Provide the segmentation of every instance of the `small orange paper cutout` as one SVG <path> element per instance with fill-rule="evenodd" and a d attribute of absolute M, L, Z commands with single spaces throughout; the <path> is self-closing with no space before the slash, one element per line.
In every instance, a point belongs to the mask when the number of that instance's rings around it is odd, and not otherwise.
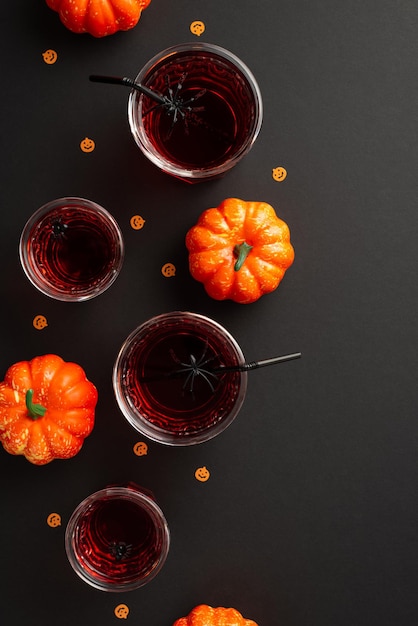
<path fill-rule="evenodd" d="M 120 604 L 115 607 L 114 612 L 115 616 L 119 619 L 127 619 L 127 618 L 129 614 L 129 607 L 125 604 Z"/>
<path fill-rule="evenodd" d="M 190 24 L 190 29 L 191 33 L 197 36 L 201 36 L 205 30 L 205 25 L 202 21 L 198 20 L 194 21 Z"/>
<path fill-rule="evenodd" d="M 196 469 L 195 473 L 195 477 L 198 481 L 202 482 L 206 482 L 209 478 L 210 477 L 210 473 L 206 466 L 203 466 Z"/>
<path fill-rule="evenodd" d="M 55 528 L 61 525 L 61 516 L 57 513 L 52 513 L 48 515 L 47 519 L 47 523 L 50 527 Z"/>
<path fill-rule="evenodd" d="M 176 268 L 174 264 L 170 263 L 165 263 L 161 269 L 163 276 L 168 278 L 171 277 L 175 276 L 176 272 Z"/>
<path fill-rule="evenodd" d="M 278 182 L 282 182 L 286 177 L 287 173 L 286 169 L 280 166 L 275 168 L 272 171 L 272 176 L 274 180 Z"/>
<path fill-rule="evenodd" d="M 143 228 L 145 221 L 140 215 L 135 215 L 131 217 L 130 222 L 131 227 L 135 230 L 139 230 Z"/>
<path fill-rule="evenodd" d="M 80 147 L 83 152 L 88 153 L 92 152 L 95 148 L 95 142 L 91 139 L 87 137 L 85 137 L 80 143 Z"/>
<path fill-rule="evenodd" d="M 134 454 L 138 456 L 142 456 L 147 455 L 148 449 L 148 445 L 144 442 L 140 441 L 135 444 L 133 448 Z"/>
<path fill-rule="evenodd" d="M 57 60 L 58 56 L 56 51 L 52 49 L 49 49 L 42 53 L 42 55 L 43 59 L 46 64 L 54 64 Z"/>
<path fill-rule="evenodd" d="M 41 315 L 37 315 L 33 320 L 33 325 L 35 329 L 40 330 L 41 330 L 48 326 L 47 320 L 45 316 Z"/>

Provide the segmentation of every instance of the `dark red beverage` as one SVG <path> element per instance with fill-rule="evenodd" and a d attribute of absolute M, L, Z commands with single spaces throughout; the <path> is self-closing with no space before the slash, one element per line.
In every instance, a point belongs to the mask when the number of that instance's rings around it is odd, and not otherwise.
<path fill-rule="evenodd" d="M 103 209 L 97 205 L 83 199 L 73 198 L 64 198 L 48 204 L 33 215 L 22 233 L 20 252 L 23 266 L 29 278 L 43 293 L 59 299 L 70 300 L 81 300 L 90 298 L 106 289 L 114 280 L 119 272 L 123 257 L 123 243 L 119 229 L 113 218 Z"/>
<path fill-rule="evenodd" d="M 148 495 L 128 487 L 110 487 L 87 498 L 76 510 L 69 523 L 67 531 L 67 552 L 73 567 L 82 578 L 94 586 L 108 591 L 135 588 L 148 582 L 161 567 L 168 551 L 169 537 L 166 523 L 159 508 Z"/>
<path fill-rule="evenodd" d="M 125 343 L 119 355 L 114 371 L 114 388 L 121 410 L 133 426 L 151 438 L 172 445 L 184 445 L 201 442 L 211 438 L 223 430 L 233 419 L 241 406 L 245 394 L 247 378 L 245 373 L 234 371 L 222 371 L 224 367 L 237 366 L 243 362 L 243 356 L 237 343 L 221 326 L 205 317 L 194 314 L 178 312 L 160 316 L 140 327 Z"/>
<path fill-rule="evenodd" d="M 254 78 L 246 66 L 236 57 L 222 48 L 208 44 L 185 44 L 165 51 L 156 57 L 141 71 L 136 80 L 169 99 L 173 106 L 158 104 L 152 99 L 137 92 L 132 94 L 129 107 L 129 118 L 134 138 L 144 152 L 154 163 L 171 174 L 193 181 L 213 177 L 222 173 L 234 165 L 251 147 L 260 129 L 262 114 L 261 96 Z"/>

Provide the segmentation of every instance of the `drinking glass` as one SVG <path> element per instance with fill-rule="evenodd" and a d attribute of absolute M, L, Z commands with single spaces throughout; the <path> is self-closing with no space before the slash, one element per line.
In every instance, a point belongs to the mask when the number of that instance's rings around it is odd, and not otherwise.
<path fill-rule="evenodd" d="M 147 158 L 164 172 L 192 183 L 216 178 L 224 174 L 238 163 L 249 151 L 257 138 L 262 124 L 263 112 L 261 93 L 255 78 L 249 68 L 233 53 L 219 46 L 207 43 L 185 43 L 165 49 L 150 60 L 137 75 L 136 82 L 168 98 L 171 104 L 161 104 L 136 90 L 131 91 L 128 106 L 128 118 L 132 134 L 137 144 Z"/>
<path fill-rule="evenodd" d="M 58 300 L 79 302 L 90 299 L 104 292 L 116 279 L 122 267 L 124 255 L 124 244 L 121 231 L 115 219 L 102 207 L 87 199 L 75 197 L 64 197 L 52 201 L 39 208 L 28 220 L 21 234 L 19 246 L 19 254 L 22 267 L 27 277 L 34 286 L 44 294 Z"/>
<path fill-rule="evenodd" d="M 174 446 L 184 446 L 204 442 L 216 436 L 232 423 L 244 401 L 247 385 L 247 372 L 235 370 L 244 363 L 244 356 L 239 345 L 229 332 L 217 322 L 200 314 L 180 311 L 155 316 L 141 325 L 129 335 L 119 351 L 113 370 L 113 387 L 118 404 L 127 421 L 138 431 L 156 442 Z"/>
<path fill-rule="evenodd" d="M 155 501 L 151 493 L 131 483 L 124 486 L 111 486 L 91 494 L 78 505 L 71 516 L 66 528 L 65 537 L 65 546 L 68 559 L 73 569 L 84 582 L 99 590 L 112 592 L 129 591 L 144 585 L 152 580 L 163 567 L 169 551 L 170 537 L 168 526 L 162 511 Z"/>

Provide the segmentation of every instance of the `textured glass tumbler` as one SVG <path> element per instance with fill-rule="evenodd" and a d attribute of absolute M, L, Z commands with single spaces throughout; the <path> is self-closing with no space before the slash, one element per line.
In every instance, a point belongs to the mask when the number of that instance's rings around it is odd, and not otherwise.
<path fill-rule="evenodd" d="M 170 542 L 169 530 L 164 515 L 150 493 L 135 485 L 111 486 L 90 495 L 79 504 L 73 513 L 67 525 L 65 536 L 66 553 L 73 569 L 84 582 L 99 590 L 113 592 L 129 591 L 142 586 L 151 581 L 158 573 L 164 564 L 168 554 Z"/>
<path fill-rule="evenodd" d="M 229 332 L 218 323 L 202 315 L 188 312 L 172 312 L 157 316 L 144 323 L 131 333 L 122 346 L 115 362 L 113 373 L 114 392 L 121 411 L 129 423 L 138 431 L 156 442 L 176 446 L 183 446 L 205 442 L 219 434 L 230 425 L 240 410 L 245 397 L 247 385 L 247 373 L 235 370 L 244 363 L 244 356 L 239 345 Z"/>
<path fill-rule="evenodd" d="M 128 118 L 132 134 L 137 144 L 148 159 L 163 171 L 191 183 L 218 178 L 232 168 L 249 152 L 261 129 L 263 114 L 262 98 L 258 85 L 251 71 L 237 56 L 221 47 L 207 43 L 187 43 L 171 47 L 154 56 L 137 75 L 135 81 L 168 98 L 169 104 L 157 103 L 150 97 L 132 89 L 128 105 Z"/>
<path fill-rule="evenodd" d="M 41 293 L 58 300 L 78 302 L 90 299 L 102 293 L 113 284 L 120 272 L 124 257 L 124 244 L 121 231 L 114 218 L 103 208 L 94 202 L 83 198 L 67 197 L 54 200 L 41 207 L 30 217 L 21 234 L 19 245 L 19 254 L 22 267 L 28 279 Z"/>

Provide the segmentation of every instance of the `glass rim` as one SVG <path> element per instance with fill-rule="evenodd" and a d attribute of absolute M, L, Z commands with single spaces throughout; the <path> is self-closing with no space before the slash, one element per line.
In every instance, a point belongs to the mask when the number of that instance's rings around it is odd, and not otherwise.
<path fill-rule="evenodd" d="M 160 428 L 147 420 L 137 409 L 136 413 L 122 391 L 121 378 L 121 369 L 134 341 L 150 328 L 161 322 L 177 319 L 187 318 L 210 326 L 224 337 L 237 358 L 237 362 L 242 364 L 246 361 L 243 352 L 237 341 L 229 331 L 218 322 L 202 314 L 188 311 L 174 311 L 156 315 L 142 323 L 129 334 L 123 343 L 116 358 L 113 369 L 112 381 L 114 393 L 118 406 L 122 414 L 131 426 L 138 432 L 153 441 L 161 444 L 175 447 L 195 445 L 209 441 L 224 431 L 234 420 L 242 407 L 246 395 L 248 375 L 246 371 L 238 372 L 240 376 L 240 388 L 235 402 L 229 414 L 219 422 L 199 432 L 186 435 L 172 435 L 168 430 Z"/>
<path fill-rule="evenodd" d="M 112 214 L 96 202 L 79 196 L 64 196 L 47 202 L 34 211 L 25 224 L 20 235 L 18 248 L 20 263 L 25 275 L 32 285 L 42 293 L 52 299 L 69 302 L 80 302 L 89 300 L 103 293 L 113 284 L 119 275 L 123 265 L 125 250 L 124 241 L 121 228 Z M 63 209 L 76 207 L 82 210 L 93 211 L 100 214 L 106 221 L 117 238 L 118 252 L 113 263 L 111 273 L 107 273 L 98 283 L 91 287 L 79 291 L 73 294 L 69 294 L 46 282 L 42 273 L 38 269 L 28 248 L 28 244 L 31 232 L 38 219 L 57 209 Z"/>
<path fill-rule="evenodd" d="M 65 530 L 65 549 L 68 560 L 75 573 L 86 583 L 95 588 L 102 591 L 115 592 L 130 591 L 143 586 L 155 578 L 162 568 L 167 558 L 170 546 L 170 532 L 164 513 L 154 499 L 142 491 L 126 486 L 109 486 L 93 493 L 82 500 L 76 507 L 70 517 Z M 146 576 L 124 582 L 112 583 L 111 579 L 97 578 L 85 570 L 77 557 L 77 550 L 75 549 L 74 532 L 81 516 L 90 505 L 103 498 L 110 499 L 122 499 L 134 502 L 141 505 L 150 516 L 161 537 L 161 549 L 159 557 L 153 568 Z"/>
<path fill-rule="evenodd" d="M 205 52 L 211 52 L 221 58 L 233 63 L 246 81 L 254 99 L 255 113 L 254 117 L 255 121 L 250 135 L 248 139 L 233 156 L 229 157 L 225 162 L 207 169 L 201 168 L 183 168 L 166 159 L 159 154 L 149 140 L 143 128 L 141 117 L 137 113 L 142 102 L 142 94 L 135 90 L 131 90 L 128 101 L 128 118 L 130 129 L 136 143 L 146 157 L 161 170 L 176 177 L 191 181 L 196 180 L 203 180 L 219 176 L 227 172 L 233 167 L 250 151 L 260 132 L 263 120 L 263 104 L 261 92 L 254 74 L 240 58 L 232 52 L 216 44 L 204 42 L 189 42 L 168 47 L 156 54 L 144 65 L 135 78 L 136 82 L 143 83 L 146 76 L 156 64 L 167 60 L 179 53 L 188 51 Z"/>

